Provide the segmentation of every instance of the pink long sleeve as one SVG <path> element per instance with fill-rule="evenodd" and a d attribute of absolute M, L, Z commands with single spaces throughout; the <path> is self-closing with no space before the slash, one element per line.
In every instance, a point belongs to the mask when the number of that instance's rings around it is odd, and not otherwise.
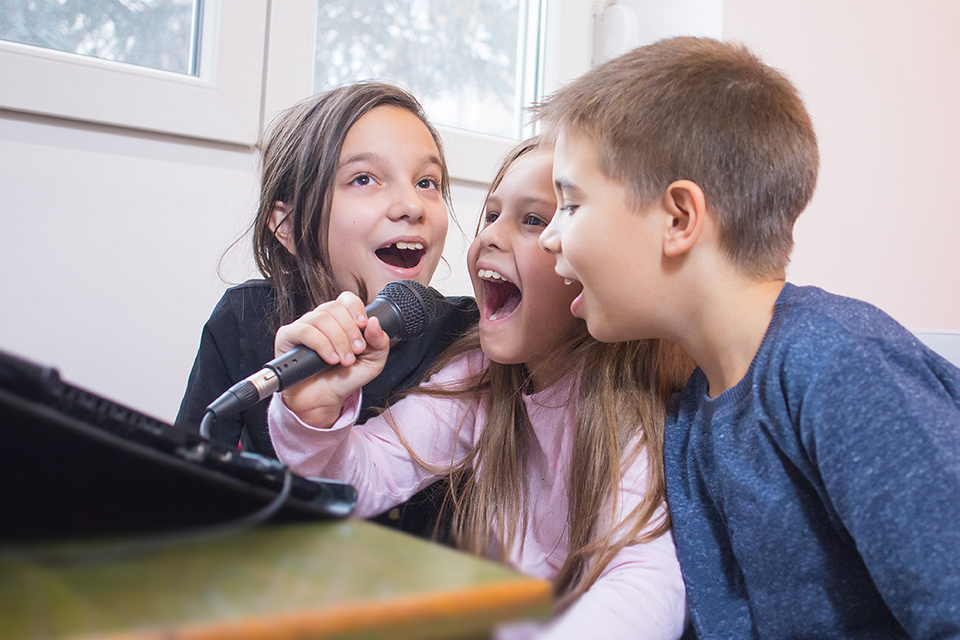
<path fill-rule="evenodd" d="M 269 430 L 278 457 L 298 475 L 324 477 L 346 481 L 358 490 L 357 517 L 370 517 L 406 500 L 438 477 L 436 473 L 417 464 L 386 417 L 378 416 L 361 425 L 353 425 L 360 406 L 360 392 L 352 396 L 339 420 L 330 429 L 318 429 L 305 424 L 283 404 L 280 393 L 273 398 L 268 413 Z M 463 400 L 413 395 L 391 407 L 389 420 L 398 426 L 407 442 L 426 463 L 440 467 L 449 466 L 463 457 L 473 445 L 478 413 L 477 405 Z M 477 371 L 483 361 L 478 351 L 453 363 L 428 381 L 428 385 L 442 385 L 458 381 Z"/>
<path fill-rule="evenodd" d="M 409 396 L 392 406 L 388 414 L 396 429 L 381 415 L 361 425 L 353 425 L 360 404 L 356 395 L 333 428 L 322 430 L 303 424 L 275 396 L 269 411 L 270 433 L 279 458 L 300 475 L 323 476 L 348 481 L 358 489 L 358 517 L 380 513 L 405 500 L 438 477 L 414 461 L 396 433 L 399 429 L 415 452 L 429 464 L 443 467 L 460 460 L 474 445 L 484 422 L 479 403 L 422 395 Z M 587 592 L 562 616 L 548 624 L 516 625 L 501 629 L 498 638 L 546 638 L 560 640 L 597 637 L 609 640 L 640 638 L 655 640 L 675 639 L 681 635 L 685 617 L 685 592 L 671 534 L 647 543 L 627 547 L 618 553 Z M 508 564 L 525 573 L 550 580 L 556 577 L 568 554 L 567 516 L 569 503 L 567 483 L 572 452 L 576 410 L 574 385 L 561 384 L 524 399 L 533 429 L 528 451 L 524 452 L 528 473 L 525 490 L 530 523 L 521 542 L 514 545 Z M 625 474 L 618 502 L 617 520 L 637 507 L 647 490 L 647 456 L 642 452 Z M 448 366 L 426 384 L 436 385 L 457 381 L 482 370 L 486 363 L 478 351 Z M 611 522 L 608 512 L 598 522 Z"/>
<path fill-rule="evenodd" d="M 553 640 L 595 637 L 607 640 L 625 638 L 661 639 L 665 640 L 679 638 L 683 630 L 685 619 L 685 592 L 672 535 L 668 533 L 654 540 L 623 549 L 612 559 L 598 579 L 579 600 L 549 627 L 543 638 Z M 623 516 L 639 504 L 647 488 L 647 457 L 643 451 L 623 479 L 619 515 Z M 662 521 L 666 511 L 666 504 L 660 506 L 657 519 L 648 529 Z"/>

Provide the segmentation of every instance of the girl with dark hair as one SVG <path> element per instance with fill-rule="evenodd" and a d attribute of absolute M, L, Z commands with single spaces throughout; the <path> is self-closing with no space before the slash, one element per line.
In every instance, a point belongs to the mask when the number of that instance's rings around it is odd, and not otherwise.
<path fill-rule="evenodd" d="M 261 139 L 261 186 L 258 212 L 251 227 L 255 260 L 264 279 L 249 281 L 226 291 L 203 329 L 199 351 L 175 423 L 196 430 L 208 405 L 235 383 L 258 371 L 272 357 L 276 329 L 345 291 L 353 292 L 366 304 L 390 281 L 408 279 L 428 285 L 441 259 L 448 225 L 449 178 L 441 140 L 414 97 L 399 87 L 377 81 L 349 84 L 307 99 L 285 110 L 274 120 Z M 422 337 L 397 344 L 381 374 L 364 386 L 364 417 L 374 414 L 394 393 L 418 384 L 433 360 L 478 318 L 473 298 L 442 298 L 440 321 Z M 265 402 L 245 411 L 234 420 L 219 420 L 209 429 L 212 439 L 240 445 L 244 450 L 275 458 L 267 431 Z M 393 522 L 387 522 L 418 531 L 421 522 Z"/>

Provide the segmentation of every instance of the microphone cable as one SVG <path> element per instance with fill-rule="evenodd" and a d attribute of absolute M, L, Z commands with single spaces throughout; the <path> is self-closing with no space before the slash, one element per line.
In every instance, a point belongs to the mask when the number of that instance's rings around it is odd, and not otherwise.
<path fill-rule="evenodd" d="M 89 566 L 120 561 L 140 555 L 157 552 L 173 547 L 213 540 L 243 532 L 264 523 L 280 510 L 290 494 L 293 482 L 292 473 L 285 467 L 282 489 L 267 505 L 252 513 L 224 523 L 145 536 L 140 538 L 113 543 L 107 542 L 90 543 L 103 548 L 84 550 L 77 550 L 66 547 L 37 550 L 21 546 L 5 547 L 0 551 L 0 555 L 17 559 L 23 559 L 53 566 Z"/>

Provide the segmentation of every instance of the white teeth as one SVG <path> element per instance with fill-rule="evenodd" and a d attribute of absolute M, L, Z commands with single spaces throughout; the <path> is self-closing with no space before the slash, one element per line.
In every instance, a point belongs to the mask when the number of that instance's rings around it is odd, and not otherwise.
<path fill-rule="evenodd" d="M 398 249 L 407 250 L 424 250 L 424 245 L 419 242 L 398 242 L 394 244 Z"/>
<path fill-rule="evenodd" d="M 573 283 L 574 281 L 568 278 L 564 278 L 564 283 L 565 285 L 569 285 Z"/>
<path fill-rule="evenodd" d="M 509 282 L 509 280 L 497 272 L 493 270 L 485 269 L 479 269 L 477 274 L 479 278 L 489 280 L 498 280 L 506 282 Z"/>

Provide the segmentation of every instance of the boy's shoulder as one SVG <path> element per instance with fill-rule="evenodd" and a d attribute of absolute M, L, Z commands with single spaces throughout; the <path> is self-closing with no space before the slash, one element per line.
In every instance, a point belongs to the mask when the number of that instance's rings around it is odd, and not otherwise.
<path fill-rule="evenodd" d="M 850 349 L 870 349 L 915 351 L 925 349 L 920 341 L 906 328 L 882 310 L 864 301 L 831 293 L 814 286 L 797 286 L 787 282 L 777 301 L 773 318 L 765 340 L 765 347 L 796 356 L 804 355 L 821 360 L 828 354 L 843 352 Z"/>
<path fill-rule="evenodd" d="M 833 388 L 832 393 L 847 392 L 852 401 L 854 395 L 882 392 L 883 388 L 899 384 L 908 379 L 955 387 L 960 385 L 960 372 L 926 346 L 910 331 L 882 310 L 867 302 L 827 292 L 817 287 L 797 286 L 787 283 L 776 304 L 774 317 L 755 363 L 758 377 L 779 379 L 785 391 L 808 391 L 810 387 Z"/>
<path fill-rule="evenodd" d="M 782 313 L 785 325 L 795 329 L 802 333 L 815 333 L 826 330 L 854 336 L 884 336 L 897 337 L 907 330 L 881 309 L 865 301 L 828 292 L 816 286 L 798 286 L 788 282 L 784 287 L 777 301 L 775 314 Z"/>

